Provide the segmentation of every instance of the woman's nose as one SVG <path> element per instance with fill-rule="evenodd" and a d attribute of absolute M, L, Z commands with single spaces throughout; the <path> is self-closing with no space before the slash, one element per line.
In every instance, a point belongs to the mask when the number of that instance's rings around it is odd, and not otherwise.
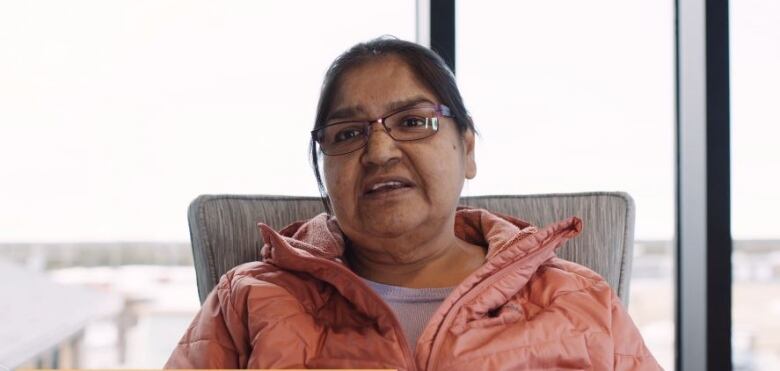
<path fill-rule="evenodd" d="M 391 162 L 396 161 L 400 158 L 401 152 L 397 145 L 397 142 L 389 135 L 384 126 L 380 121 L 374 121 L 369 128 L 369 134 L 362 158 L 361 159 L 364 165 L 374 165 L 383 166 Z"/>

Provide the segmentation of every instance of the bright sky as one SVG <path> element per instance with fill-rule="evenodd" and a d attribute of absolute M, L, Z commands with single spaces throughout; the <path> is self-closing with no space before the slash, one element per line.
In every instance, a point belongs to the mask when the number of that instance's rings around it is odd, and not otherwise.
<path fill-rule="evenodd" d="M 316 184 L 307 160 L 307 142 L 323 73 L 333 59 L 352 44 L 384 34 L 415 40 L 415 1 L 241 1 L 219 2 L 198 0 L 36 1 L 8 0 L 0 5 L 0 242 L 59 242 L 135 240 L 188 241 L 186 206 L 200 193 L 317 195 Z M 462 93 L 482 135 L 477 147 L 478 177 L 466 185 L 464 195 L 624 190 L 637 201 L 637 239 L 670 239 L 673 232 L 674 53 L 672 3 L 564 0 L 555 2 L 458 2 L 458 77 Z M 738 238 L 780 238 L 772 222 L 779 205 L 777 168 L 780 115 L 777 110 L 780 56 L 780 3 L 774 0 L 732 1 L 734 234 Z"/>

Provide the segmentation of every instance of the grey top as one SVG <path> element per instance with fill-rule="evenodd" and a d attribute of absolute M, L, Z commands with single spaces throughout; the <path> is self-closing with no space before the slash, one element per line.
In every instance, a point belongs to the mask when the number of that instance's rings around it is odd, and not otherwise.
<path fill-rule="evenodd" d="M 431 317 L 441 304 L 452 291 L 455 287 L 435 288 L 411 288 L 388 285 L 364 279 L 363 279 L 390 307 L 396 316 L 401 325 L 411 350 L 414 352 L 415 347 L 418 339 Z"/>

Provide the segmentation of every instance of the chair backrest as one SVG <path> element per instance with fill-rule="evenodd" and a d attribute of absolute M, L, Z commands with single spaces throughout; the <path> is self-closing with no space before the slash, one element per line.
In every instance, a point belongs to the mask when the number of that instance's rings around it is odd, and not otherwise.
<path fill-rule="evenodd" d="M 588 267 L 603 276 L 627 307 L 633 248 L 634 204 L 629 194 L 618 192 L 583 193 L 503 196 L 487 196 L 463 197 L 460 204 L 515 216 L 540 227 L 569 216 L 579 216 L 583 221 L 583 233 L 558 249 L 558 256 Z M 260 260 L 260 250 L 264 242 L 255 225 L 261 221 L 278 230 L 297 220 L 307 219 L 325 211 L 318 197 L 300 197 L 257 195 L 201 195 L 190 204 L 188 216 L 199 295 L 202 303 L 224 273 L 241 263 Z"/>

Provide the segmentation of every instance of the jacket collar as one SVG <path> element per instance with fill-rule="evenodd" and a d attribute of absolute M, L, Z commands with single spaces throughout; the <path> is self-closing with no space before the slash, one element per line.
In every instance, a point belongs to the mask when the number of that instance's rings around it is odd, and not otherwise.
<path fill-rule="evenodd" d="M 443 329 L 458 332 L 464 331 L 472 320 L 484 318 L 491 311 L 502 306 L 523 288 L 541 265 L 555 256 L 554 250 L 570 238 L 580 233 L 582 226 L 580 219 L 572 217 L 539 229 L 524 221 L 512 217 L 464 207 L 457 210 L 454 233 L 460 238 L 487 248 L 485 263 L 458 285 L 433 314 L 418 341 L 417 362 L 425 362 L 433 351 L 434 340 Z M 266 244 L 261 251 L 265 261 L 284 269 L 305 272 L 315 278 L 329 283 L 360 311 L 376 321 L 377 328 L 384 333 L 393 333 L 398 341 L 405 342 L 398 323 L 390 308 L 353 272 L 346 267 L 342 258 L 344 251 L 344 236 L 335 220 L 323 213 L 307 221 L 294 223 L 278 232 L 262 223 L 258 225 Z"/>
<path fill-rule="evenodd" d="M 554 256 L 554 250 L 569 238 L 573 237 L 580 233 L 582 226 L 580 219 L 573 217 L 551 224 L 541 230 L 527 222 L 510 216 L 490 212 L 486 210 L 458 207 L 454 229 L 456 236 L 464 240 L 487 248 L 485 264 L 465 280 L 457 289 L 461 289 L 464 285 L 472 287 L 488 276 L 507 267 L 518 260 L 534 255 L 538 257 L 523 265 L 524 276 L 529 276 L 545 261 Z M 345 241 L 343 233 L 334 217 L 329 217 L 324 212 L 307 221 L 296 222 L 277 232 L 263 223 L 257 224 L 265 241 L 261 254 L 265 261 L 284 269 L 310 273 L 312 259 L 324 259 L 345 266 L 342 256 L 345 250 Z"/>

